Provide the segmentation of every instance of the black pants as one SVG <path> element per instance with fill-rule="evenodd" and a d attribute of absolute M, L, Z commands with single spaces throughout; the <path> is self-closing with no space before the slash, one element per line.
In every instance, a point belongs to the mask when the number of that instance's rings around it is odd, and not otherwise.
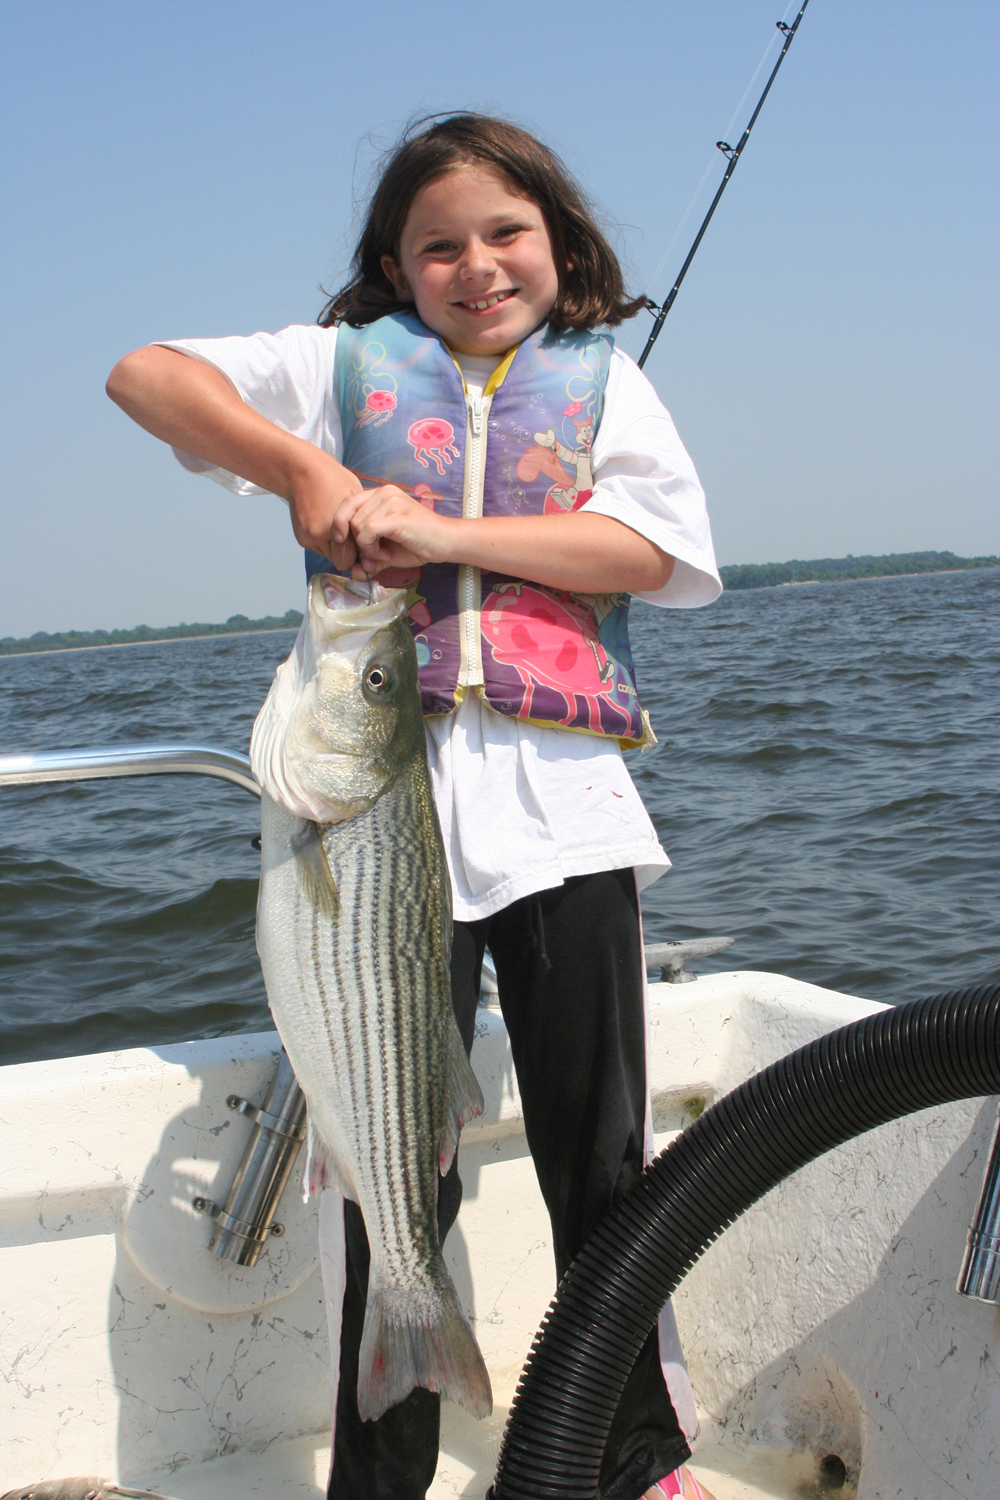
<path fill-rule="evenodd" d="M 630 1187 L 642 1172 L 645 1110 L 645 1046 L 638 911 L 633 873 L 628 869 L 577 877 L 558 887 L 518 901 L 492 917 L 473 923 L 455 923 L 451 980 L 456 1015 L 466 1050 L 471 1052 L 484 949 L 488 944 L 496 966 L 500 1004 L 511 1042 L 529 1146 L 552 1225 L 557 1274 L 560 1278 L 618 1194 Z M 329 1500 L 422 1500 L 436 1470 L 439 1436 L 439 1396 L 419 1388 L 375 1422 L 361 1423 L 356 1404 L 358 1357 L 366 1304 L 369 1251 L 363 1219 L 355 1203 L 345 1203 L 347 1274 L 342 1323 L 339 1388 Z M 690 1456 L 660 1370 L 657 1335 L 653 1329 L 632 1372 L 609 1435 L 600 1478 L 602 1500 L 633 1500 Z M 463 1193 L 456 1162 L 439 1187 L 438 1222 L 442 1241 L 456 1218 Z"/>

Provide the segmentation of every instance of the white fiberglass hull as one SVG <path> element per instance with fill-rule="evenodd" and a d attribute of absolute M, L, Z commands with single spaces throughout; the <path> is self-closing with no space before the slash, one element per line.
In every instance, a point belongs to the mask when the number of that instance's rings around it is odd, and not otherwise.
<path fill-rule="evenodd" d="M 314 1208 L 299 1201 L 300 1163 L 278 1210 L 283 1228 L 253 1270 L 218 1262 L 206 1248 L 212 1226 L 191 1207 L 193 1197 L 223 1198 L 251 1128 L 225 1106 L 229 1094 L 260 1101 L 274 1065 L 278 1039 L 268 1034 L 0 1068 L 0 1378 L 0 1491 L 19 1483 L 88 1472 L 149 1485 L 181 1500 L 324 1495 L 329 1402 L 327 1343 Z M 996 1309 L 958 1297 L 954 1286 L 996 1116 L 995 1102 L 979 1100 L 930 1110 L 851 1141 L 782 1184 L 724 1234 L 682 1284 L 674 1302 L 705 1433 L 696 1463 L 719 1498 L 800 1495 L 824 1456 L 840 1456 L 864 1500 L 993 1500 L 1000 1491 L 1000 1334 Z M 506 1033 L 498 1012 L 483 1009 L 472 1059 L 486 1096 L 486 1114 L 462 1134 L 463 1207 L 445 1256 L 490 1368 L 499 1416 L 479 1426 L 454 1409 L 444 1414 L 441 1462 L 432 1495 L 483 1496 L 491 1477 L 505 1406 L 554 1286 L 548 1227 L 527 1153 Z M 774 976 L 733 972 L 650 989 L 654 1120 L 659 1146 L 703 1107 L 782 1054 L 879 1007 Z"/>

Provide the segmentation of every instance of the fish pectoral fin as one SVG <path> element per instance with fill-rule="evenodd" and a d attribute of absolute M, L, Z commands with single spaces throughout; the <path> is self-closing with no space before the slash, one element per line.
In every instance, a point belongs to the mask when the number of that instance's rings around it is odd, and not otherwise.
<path fill-rule="evenodd" d="M 399 1292 L 370 1283 L 359 1359 L 357 1397 L 361 1420 L 376 1419 L 418 1387 L 436 1392 L 462 1405 L 480 1420 L 492 1412 L 492 1395 L 489 1377 L 479 1346 L 463 1314 L 454 1286 L 442 1262 L 435 1297 L 428 1307 L 426 1297 L 401 1299 Z"/>
<path fill-rule="evenodd" d="M 457 1025 L 453 1020 L 449 1042 L 445 1124 L 439 1145 L 439 1171 L 443 1177 L 449 1171 L 455 1156 L 462 1128 L 473 1118 L 482 1114 L 484 1109 L 484 1096 L 466 1053 Z"/>
<path fill-rule="evenodd" d="M 334 920 L 339 915 L 340 903 L 336 882 L 328 861 L 319 827 L 314 822 L 306 822 L 301 832 L 293 837 L 292 844 L 300 886 L 309 904 L 316 907 L 327 919 Z"/>
<path fill-rule="evenodd" d="M 309 1118 L 308 1122 L 307 1155 L 303 1176 L 303 1196 L 305 1201 L 326 1188 L 333 1189 L 346 1199 L 357 1201 L 356 1191 L 345 1180 L 336 1162 Z"/>

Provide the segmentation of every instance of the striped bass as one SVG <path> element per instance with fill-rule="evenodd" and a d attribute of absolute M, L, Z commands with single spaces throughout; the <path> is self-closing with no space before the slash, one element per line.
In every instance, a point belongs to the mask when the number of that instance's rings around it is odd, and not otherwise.
<path fill-rule="evenodd" d="M 429 776 L 414 643 L 406 616 L 406 591 L 362 584 L 329 573 L 310 581 L 306 616 L 293 655 L 280 669 L 254 729 L 250 755 L 262 789 L 262 865 L 257 917 L 257 943 L 272 1015 L 308 1104 L 310 1136 L 308 1187 L 331 1186 L 360 1205 L 372 1254 L 357 1389 L 361 1419 L 376 1418 L 418 1386 L 446 1395 L 482 1418 L 493 1409 L 488 1373 L 440 1251 L 436 1214 L 438 1178 L 452 1163 L 463 1124 L 483 1110 L 483 1096 L 467 1059 L 452 1009 L 450 979 L 451 915 L 450 883 Z"/>

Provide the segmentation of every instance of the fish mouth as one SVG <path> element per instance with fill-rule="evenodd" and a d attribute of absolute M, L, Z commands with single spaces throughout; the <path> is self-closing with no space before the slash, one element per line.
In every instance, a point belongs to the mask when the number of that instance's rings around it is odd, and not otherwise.
<path fill-rule="evenodd" d="M 373 602 L 371 597 L 372 589 L 368 582 L 331 574 L 321 574 L 320 579 L 320 586 L 324 601 L 328 609 L 338 609 L 356 607 L 356 600 L 367 604 Z"/>
<path fill-rule="evenodd" d="M 315 574 L 309 584 L 309 612 L 321 634 L 330 640 L 351 632 L 363 632 L 366 636 L 391 624 L 406 611 L 406 590 L 388 588 L 375 581 L 362 581 L 331 573 Z"/>

